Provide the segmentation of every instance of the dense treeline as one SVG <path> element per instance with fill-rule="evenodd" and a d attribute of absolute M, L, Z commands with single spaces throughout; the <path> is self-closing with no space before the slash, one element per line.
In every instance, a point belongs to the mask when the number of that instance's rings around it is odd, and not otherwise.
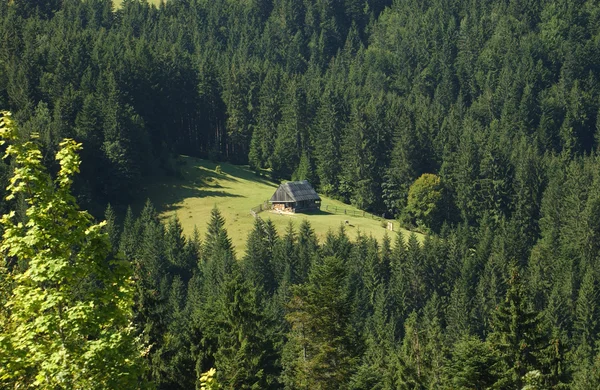
<path fill-rule="evenodd" d="M 597 389 L 600 384 L 600 355 L 597 349 L 598 319 L 598 279 L 597 240 L 586 241 L 589 230 L 574 231 L 574 225 L 557 232 L 551 222 L 543 225 L 543 237 L 535 246 L 530 259 L 525 256 L 519 228 L 510 222 L 496 223 L 488 217 L 477 232 L 464 226 L 439 236 L 428 236 L 421 245 L 415 236 L 387 238 L 381 243 L 363 235 L 350 242 L 342 226 L 319 243 L 307 221 L 279 235 L 270 221 L 257 218 L 248 238 L 246 255 L 237 259 L 218 209 L 213 210 L 205 237 L 185 238 L 177 218 L 161 225 L 151 204 L 147 203 L 138 219 L 128 212 L 121 232 L 110 209 L 107 213 L 108 229 L 114 245 L 133 263 L 137 290 L 135 312 L 135 326 L 148 346 L 148 381 L 163 389 L 192 389 L 202 373 L 216 367 L 219 384 L 226 389 L 261 388 L 318 389 L 455 389 L 478 388 L 521 389 L 527 382 L 541 389 Z M 582 227 L 591 223 L 583 209 L 578 222 Z M 554 210 L 553 199 L 544 199 L 543 205 Z"/>
<path fill-rule="evenodd" d="M 283 155 L 297 145 L 288 135 L 296 138 L 306 150 L 310 150 L 308 103 L 314 112 L 320 97 L 320 80 L 327 64 L 344 44 L 347 36 L 357 45 L 368 24 L 385 6 L 373 0 L 366 7 L 362 2 L 349 0 L 344 3 L 283 1 L 276 3 L 269 1 L 236 2 L 174 1 L 155 9 L 144 2 L 124 0 L 117 11 L 109 0 L 74 0 L 39 2 L 17 0 L 0 4 L 1 29 L 0 104 L 12 110 L 24 134 L 43 126 L 42 139 L 50 156 L 58 141 L 68 135 L 86 144 L 79 192 L 81 201 L 95 200 L 127 205 L 136 186 L 131 184 L 158 168 L 173 170 L 172 152 L 247 163 L 254 130 L 258 128 L 253 153 L 273 162 L 277 177 L 291 174 L 299 163 L 297 155 Z M 315 95 L 307 101 L 305 71 L 313 75 Z M 280 139 L 275 147 L 276 155 L 256 144 L 264 142 L 272 149 L 271 139 Z"/>
<path fill-rule="evenodd" d="M 120 228 L 112 210 L 106 214 L 114 255 L 123 254 L 134 266 L 136 286 L 135 326 L 147 346 L 148 379 L 160 388 L 194 388 L 199 374 L 214 366 L 224 388 L 378 388 L 520 388 L 526 383 L 543 388 L 598 389 L 600 384 L 598 288 L 600 231 L 600 99 L 600 3 L 590 0 L 519 1 L 449 0 L 416 1 L 170 0 L 157 9 L 137 0 L 124 0 L 118 10 L 105 0 L 60 0 L 37 2 L 17 0 L 0 3 L 0 106 L 13 110 L 23 138 L 38 131 L 45 164 L 59 170 L 52 158 L 64 136 L 83 142 L 81 177 L 75 184 L 79 202 L 86 206 L 102 204 L 127 205 L 144 179 L 160 168 L 176 175 L 175 153 L 183 153 L 269 169 L 274 179 L 307 178 L 323 193 L 433 231 L 421 246 L 413 236 L 378 242 L 364 236 L 351 242 L 341 230 L 319 244 L 307 223 L 280 236 L 269 222 L 258 220 L 248 239 L 248 254 L 238 259 L 216 210 L 211 217 L 208 236 L 185 238 L 176 219 L 163 227 L 149 204 L 137 219 L 128 211 Z M 423 221 L 409 200 L 427 194 L 427 185 L 444 194 L 436 212 Z M 25 220 L 23 198 L 1 206 L 14 209 Z M 0 165 L 0 176 L 5 182 L 11 167 Z"/>
<path fill-rule="evenodd" d="M 372 211 L 397 216 L 404 210 L 409 185 L 424 172 L 440 174 L 449 201 L 443 220 L 476 224 L 485 213 L 498 218 L 516 216 L 530 226 L 539 218 L 539 201 L 548 179 L 548 168 L 595 151 L 598 141 L 598 65 L 600 58 L 600 6 L 594 1 L 472 1 L 450 0 L 420 1 L 287 1 L 168 1 L 158 9 L 136 0 L 124 0 L 119 10 L 106 0 L 74 0 L 35 2 L 16 0 L 0 5 L 2 40 L 0 50 L 0 104 L 13 110 L 25 133 L 43 126 L 42 139 L 50 152 L 61 138 L 67 135 L 85 143 L 83 176 L 78 189 L 80 201 L 127 205 L 136 186 L 131 184 L 160 167 L 173 171 L 172 153 L 183 153 L 270 168 L 275 179 L 308 178 L 323 192 Z"/>

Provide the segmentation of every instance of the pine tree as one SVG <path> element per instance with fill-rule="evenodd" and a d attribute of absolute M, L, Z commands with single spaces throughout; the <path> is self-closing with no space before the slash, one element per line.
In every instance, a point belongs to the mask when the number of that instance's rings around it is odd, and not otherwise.
<path fill-rule="evenodd" d="M 277 137 L 275 141 L 273 153 L 270 160 L 270 165 L 272 169 L 272 175 L 275 180 L 280 179 L 291 178 L 292 174 L 297 168 L 303 151 L 309 150 L 309 143 L 307 131 L 306 116 L 305 108 L 306 100 L 305 94 L 299 79 L 291 79 L 287 84 L 285 98 L 282 109 L 282 119 L 277 129 Z"/>
<path fill-rule="evenodd" d="M 384 177 L 383 190 L 382 194 L 387 211 L 392 216 L 397 216 L 405 208 L 409 188 L 416 178 L 420 170 L 417 146 L 410 118 L 403 112 L 398 121 L 398 126 L 394 134 L 393 145 L 391 153 L 391 160 Z"/>
<path fill-rule="evenodd" d="M 394 347 L 395 343 L 395 333 L 393 324 L 390 320 L 389 315 L 384 288 L 380 285 L 376 294 L 374 311 L 367 321 L 365 328 L 365 342 L 366 350 L 361 360 L 361 364 L 352 378 L 350 388 L 353 389 L 363 389 L 367 388 L 376 389 L 390 389 L 395 387 L 395 369 L 393 357 L 395 353 Z"/>
<path fill-rule="evenodd" d="M 488 343 L 482 341 L 478 338 L 473 336 L 465 336 L 459 341 L 453 344 L 452 358 L 445 372 L 445 375 L 448 381 L 446 388 L 474 388 L 479 389 L 490 388 L 496 381 L 496 377 L 494 373 L 494 367 L 497 363 L 497 356 L 495 352 Z"/>
<path fill-rule="evenodd" d="M 320 187 L 320 191 L 328 195 L 336 193 L 339 181 L 339 175 L 341 171 L 341 136 L 344 123 L 344 113 L 340 99 L 329 87 L 323 94 L 318 110 L 316 114 L 315 125 L 318 129 L 314 131 L 316 133 L 314 142 L 315 148 L 316 168 L 319 179 Z"/>
<path fill-rule="evenodd" d="M 134 274 L 137 289 L 135 299 L 134 313 L 137 332 L 147 344 L 151 346 L 148 357 L 150 366 L 149 380 L 159 383 L 163 381 L 165 367 L 160 365 L 160 352 L 162 348 L 163 336 L 168 325 L 168 298 L 170 291 L 170 283 L 169 266 L 165 256 L 164 239 L 164 228 L 161 223 L 150 223 L 144 228 L 139 250 L 134 259 Z M 143 211 L 141 219 L 145 216 Z"/>
<path fill-rule="evenodd" d="M 575 327 L 574 337 L 576 344 L 590 352 L 587 358 L 591 360 L 592 356 L 591 354 L 594 344 L 594 340 L 598 332 L 598 319 L 597 308 L 598 295 L 596 277 L 592 269 L 588 268 L 584 274 L 582 283 L 578 293 L 578 297 L 575 310 Z"/>
<path fill-rule="evenodd" d="M 116 220 L 116 216 L 114 210 L 110 204 L 109 204 L 106 209 L 104 217 L 106 221 L 106 232 L 108 235 L 111 247 L 115 253 L 119 247 L 119 240 L 120 234 L 119 227 Z"/>
<path fill-rule="evenodd" d="M 274 344 L 276 339 L 272 332 L 272 323 L 261 300 L 259 290 L 241 276 L 240 269 L 236 265 L 230 274 L 226 276 L 220 293 L 215 302 L 216 307 L 214 320 L 217 331 L 217 338 L 218 346 L 214 355 L 218 381 L 224 388 L 239 389 L 269 389 L 278 387 L 277 378 L 279 369 Z"/>
<path fill-rule="evenodd" d="M 273 294 L 277 286 L 273 264 L 273 253 L 276 243 L 276 236 L 272 237 L 267 230 L 267 224 L 260 218 L 255 218 L 253 230 L 249 234 L 247 242 L 247 251 L 244 260 L 244 268 L 246 277 L 250 280 L 255 287 L 269 295 Z"/>
<path fill-rule="evenodd" d="M 201 283 L 200 304 L 197 313 L 193 316 L 193 320 L 201 324 L 201 343 L 203 350 L 197 362 L 197 375 L 201 374 L 213 366 L 214 357 L 219 345 L 219 328 L 216 320 L 220 314 L 217 302 L 224 293 L 225 284 L 237 266 L 235 256 L 230 239 L 224 226 L 225 222 L 216 206 L 212 211 L 205 239 L 203 245 L 200 271 L 202 278 L 194 283 Z"/>
<path fill-rule="evenodd" d="M 413 310 L 404 323 L 404 336 L 400 347 L 399 356 L 400 360 L 416 374 L 416 383 L 423 383 L 426 375 L 424 363 L 424 341 L 423 332 L 420 326 L 417 312 Z M 418 388 L 423 388 L 419 386 Z"/>
<path fill-rule="evenodd" d="M 307 180 L 313 185 L 317 183 L 315 173 L 314 164 L 308 152 L 304 152 L 301 156 L 298 166 L 296 170 L 292 175 L 292 180 L 297 181 L 303 180 Z"/>
<path fill-rule="evenodd" d="M 233 254 L 233 247 L 225 229 L 225 221 L 217 207 L 215 206 L 211 211 L 211 218 L 209 222 L 207 231 L 203 246 L 202 252 L 205 257 L 205 261 L 219 253 L 224 252 Z"/>
<path fill-rule="evenodd" d="M 274 256 L 273 265 L 279 283 L 295 284 L 299 283 L 299 278 L 298 274 L 299 270 L 298 263 L 298 254 L 297 235 L 291 220 L 288 224 L 284 235 L 276 247 Z"/>
<path fill-rule="evenodd" d="M 319 246 L 317 238 L 313 229 L 307 219 L 304 219 L 299 226 L 298 239 L 298 250 L 297 248 L 298 264 L 297 271 L 298 283 L 303 283 L 307 280 L 310 270 L 315 258 L 318 254 Z"/>
<path fill-rule="evenodd" d="M 510 273 L 509 286 L 505 300 L 496 311 L 493 326 L 493 333 L 489 336 L 489 340 L 494 349 L 498 353 L 499 363 L 496 367 L 495 373 L 498 379 L 494 384 L 493 388 L 519 388 L 523 386 L 523 379 L 526 373 L 536 370 L 542 371 L 541 356 L 542 351 L 548 345 L 545 339 L 545 333 L 539 315 L 528 310 L 524 288 L 518 271 L 514 266 Z"/>
<path fill-rule="evenodd" d="M 320 263 L 313 265 L 308 282 L 304 285 L 299 285 L 293 288 L 293 295 L 289 305 L 290 311 L 286 318 L 292 327 L 284 350 L 282 378 L 286 387 L 300 389 L 336 389 L 347 386 L 350 375 L 357 363 L 357 341 L 350 328 L 351 307 L 350 298 L 346 292 L 347 272 L 344 262 L 337 257 L 326 257 Z"/>
<path fill-rule="evenodd" d="M 185 307 L 187 299 L 186 294 L 186 287 L 179 275 L 175 275 L 171 284 L 167 299 L 167 317 L 166 326 L 160 342 L 160 346 L 154 355 L 152 368 L 155 374 L 155 382 L 159 388 L 175 388 L 184 389 L 193 387 L 194 381 L 195 356 L 192 351 L 193 347 L 191 333 L 192 328 L 188 312 Z"/>
<path fill-rule="evenodd" d="M 406 246 L 404 238 L 400 231 L 396 236 L 395 242 L 390 261 L 390 278 L 388 286 L 388 290 L 390 295 L 391 306 L 394 311 L 393 315 L 402 323 L 404 319 L 408 314 L 409 306 L 407 294 L 408 294 L 408 289 L 407 276 L 404 271 L 406 262 Z"/>
<path fill-rule="evenodd" d="M 592 388 L 594 369 L 594 341 L 598 331 L 597 313 L 597 289 L 594 272 L 589 268 L 584 274 L 583 280 L 578 293 L 578 297 L 575 309 L 575 316 L 573 342 L 573 355 L 571 359 L 573 363 L 573 388 L 576 389 Z"/>
<path fill-rule="evenodd" d="M 123 224 L 123 230 L 121 234 L 119 245 L 119 249 L 124 255 L 127 260 L 132 261 L 134 256 L 138 249 L 139 239 L 139 226 L 135 223 L 135 219 L 131 207 L 128 207 L 125 216 Z"/>
<path fill-rule="evenodd" d="M 442 330 L 443 329 L 442 304 L 441 300 L 435 292 L 424 308 L 422 321 L 424 330 L 424 339 L 423 350 L 424 350 L 427 384 L 429 388 L 440 388 L 444 382 L 442 375 L 447 364 L 446 351 Z"/>
<path fill-rule="evenodd" d="M 281 119 L 280 78 L 280 73 L 279 68 L 272 68 L 270 67 L 261 86 L 259 94 L 259 104 L 257 116 L 257 123 L 252 135 L 252 140 L 250 145 L 249 160 L 251 166 L 259 168 L 267 167 L 270 158 L 273 152 L 274 143 L 277 136 L 277 126 Z"/>
<path fill-rule="evenodd" d="M 196 264 L 194 256 L 187 251 L 188 242 L 184 235 L 182 226 L 178 218 L 175 216 L 170 219 L 165 230 L 165 253 L 170 269 L 170 273 L 180 276 L 185 284 L 191 277 Z"/>
<path fill-rule="evenodd" d="M 343 148 L 343 157 L 342 178 L 340 184 L 340 193 L 345 199 L 360 209 L 367 210 L 376 205 L 377 199 L 377 173 L 375 170 L 376 165 L 375 146 L 372 131 L 369 121 L 365 113 L 366 107 L 358 106 L 353 109 L 348 127 L 344 133 Z"/>

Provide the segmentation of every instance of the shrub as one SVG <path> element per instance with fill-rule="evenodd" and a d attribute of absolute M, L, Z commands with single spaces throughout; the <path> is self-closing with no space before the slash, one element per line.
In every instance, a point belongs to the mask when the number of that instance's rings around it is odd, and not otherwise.
<path fill-rule="evenodd" d="M 441 205 L 443 198 L 443 187 L 440 179 L 437 175 L 431 174 L 424 174 L 411 185 L 409 190 L 406 211 L 408 219 L 419 227 L 423 227 L 437 231 L 441 225 Z"/>

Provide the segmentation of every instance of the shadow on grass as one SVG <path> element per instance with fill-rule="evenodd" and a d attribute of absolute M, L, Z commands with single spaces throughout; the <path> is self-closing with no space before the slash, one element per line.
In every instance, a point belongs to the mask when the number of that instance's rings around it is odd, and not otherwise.
<path fill-rule="evenodd" d="M 327 211 L 321 210 L 308 210 L 306 211 L 299 211 L 295 213 L 298 215 L 302 215 L 319 216 L 323 216 L 332 215 L 334 214 Z"/>
<path fill-rule="evenodd" d="M 181 156 L 180 175 L 176 176 L 161 176 L 151 179 L 155 183 L 144 190 L 144 199 L 150 198 L 159 213 L 175 211 L 181 208 L 181 203 L 187 199 L 212 197 L 217 198 L 247 198 L 244 193 L 243 188 L 259 183 L 273 187 L 277 187 L 275 183 L 271 182 L 260 176 L 246 166 L 238 166 L 227 163 L 218 163 L 186 156 Z M 136 211 L 141 210 L 144 202 L 140 202 Z"/>
<path fill-rule="evenodd" d="M 270 186 L 276 187 L 280 184 L 273 181 L 264 173 L 258 173 L 252 170 L 246 166 L 234 166 L 234 168 L 238 173 L 238 175 L 246 180 L 255 182 Z"/>
<path fill-rule="evenodd" d="M 184 175 L 187 179 L 184 181 L 200 182 L 208 185 L 212 182 L 216 180 L 221 181 L 236 182 L 239 180 L 232 176 L 233 175 L 225 174 L 228 172 L 217 173 L 216 171 L 207 169 L 204 167 L 198 166 L 194 166 L 187 170 Z"/>
<path fill-rule="evenodd" d="M 208 182 L 213 179 L 236 182 L 240 179 L 258 183 L 270 186 L 278 186 L 278 184 L 270 180 L 267 175 L 269 171 L 262 170 L 258 173 L 246 166 L 235 165 L 224 162 L 218 163 L 210 161 L 186 156 L 182 156 L 183 161 L 185 161 L 186 169 L 186 176 L 191 179 L 209 178 Z M 216 166 L 220 167 L 221 173 L 216 172 Z"/>
<path fill-rule="evenodd" d="M 174 211 L 180 208 L 180 203 L 187 199 L 196 198 L 214 197 L 219 198 L 242 198 L 245 196 L 217 189 L 222 187 L 218 185 L 200 188 L 186 185 L 172 184 L 162 184 L 151 198 L 155 207 L 159 213 L 171 211 Z"/>

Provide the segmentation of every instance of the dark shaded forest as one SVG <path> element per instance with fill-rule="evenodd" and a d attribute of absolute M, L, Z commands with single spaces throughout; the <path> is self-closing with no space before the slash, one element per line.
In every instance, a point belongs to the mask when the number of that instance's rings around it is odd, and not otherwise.
<path fill-rule="evenodd" d="M 525 384 L 541 389 L 600 389 L 599 313 L 600 243 L 600 3 L 590 0 L 395 0 L 170 0 L 157 8 L 136 0 L 124 0 L 118 10 L 107 0 L 14 0 L 0 3 L 0 107 L 12 110 L 22 137 L 38 136 L 45 164 L 57 170 L 53 157 L 65 136 L 83 143 L 81 173 L 74 185 L 79 204 L 97 212 L 110 203 L 120 210 L 136 199 L 138 189 L 159 170 L 176 175 L 178 153 L 248 165 L 258 170 L 268 169 L 274 180 L 308 179 L 319 192 L 431 233 L 421 246 L 414 237 L 393 237 L 381 244 L 365 236 L 351 242 L 341 230 L 319 244 L 307 223 L 279 237 L 268 221 L 258 220 L 248 237 L 248 255 L 237 259 L 217 210 L 206 218 L 210 227 L 207 237 L 184 237 L 176 220 L 163 227 L 150 204 L 136 220 L 130 210 L 119 224 L 112 210 L 107 215 L 114 254 L 122 254 L 134 267 L 136 286 L 135 325 L 147 345 L 147 379 L 162 389 L 195 388 L 200 374 L 215 366 L 222 388 L 357 389 L 521 389 Z M 442 197 L 434 212 L 424 215 L 410 203 L 413 184 L 426 173 Z M 23 201 L 18 198 L 1 203 L 3 210 L 23 210 Z M 5 188 L 12 166 L 0 165 L 0 180 Z"/>

